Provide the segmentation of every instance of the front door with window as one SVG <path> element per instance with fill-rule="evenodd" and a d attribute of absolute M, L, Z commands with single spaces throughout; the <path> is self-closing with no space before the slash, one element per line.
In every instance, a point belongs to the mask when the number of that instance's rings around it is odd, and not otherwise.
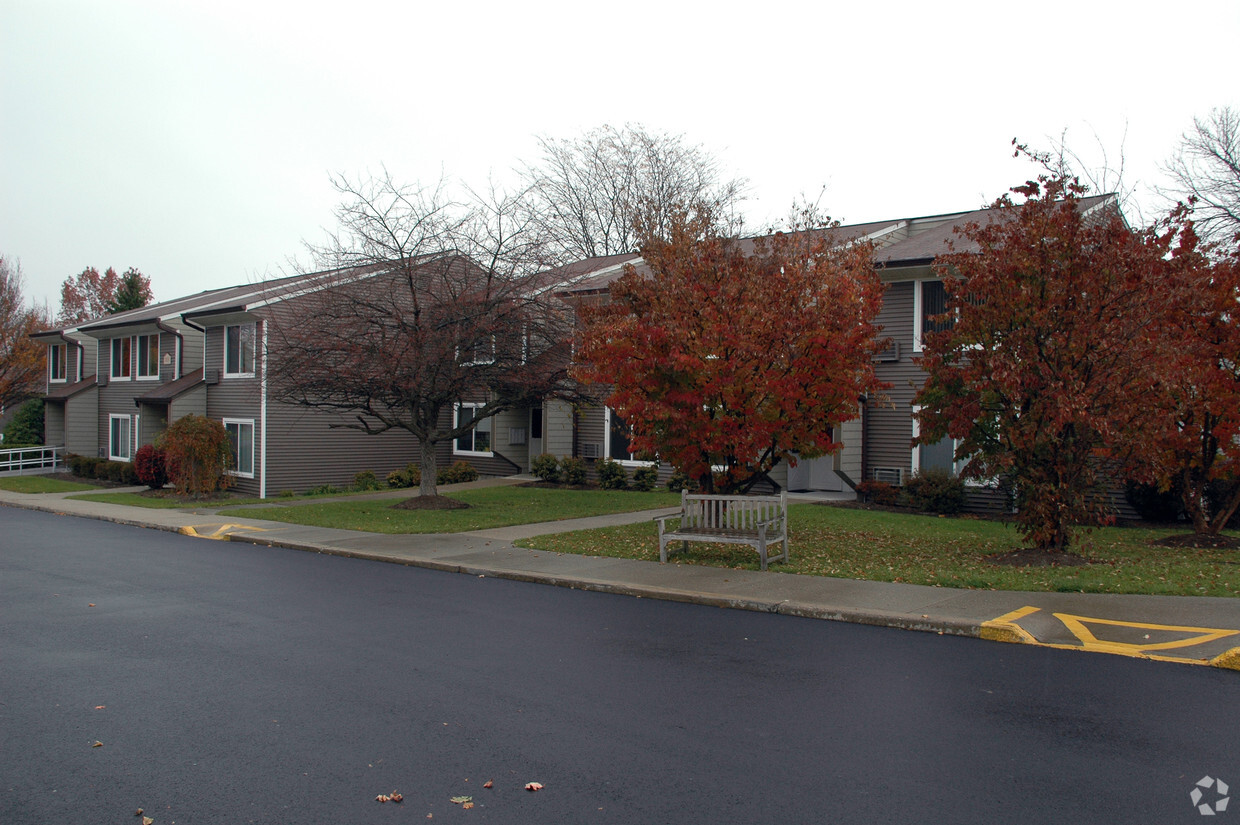
<path fill-rule="evenodd" d="M 529 409 L 529 438 L 528 453 L 530 462 L 544 452 L 543 443 L 543 408 L 540 406 Z"/>

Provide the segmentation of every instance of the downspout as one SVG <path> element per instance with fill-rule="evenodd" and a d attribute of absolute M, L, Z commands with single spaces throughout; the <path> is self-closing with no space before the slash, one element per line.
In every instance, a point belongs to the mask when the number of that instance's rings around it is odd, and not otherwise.
<path fill-rule="evenodd" d="M 260 385 L 260 481 L 259 498 L 266 499 L 267 475 L 267 415 L 268 393 L 268 326 L 265 319 L 262 323 L 263 332 L 262 339 L 262 371 Z"/>

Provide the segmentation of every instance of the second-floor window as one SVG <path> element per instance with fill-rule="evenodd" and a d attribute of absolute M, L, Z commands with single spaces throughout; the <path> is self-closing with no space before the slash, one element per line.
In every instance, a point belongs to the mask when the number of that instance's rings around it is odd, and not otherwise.
<path fill-rule="evenodd" d="M 936 280 L 915 281 L 914 351 L 921 351 L 925 333 L 935 331 L 943 331 L 952 328 L 952 321 L 941 317 L 947 312 L 947 295 L 943 282 Z"/>
<path fill-rule="evenodd" d="M 111 340 L 111 379 L 127 380 L 131 377 L 132 345 L 132 338 L 115 338 Z"/>
<path fill-rule="evenodd" d="M 49 346 L 49 358 L 50 380 L 54 382 L 62 382 L 67 380 L 67 344 L 59 344 Z"/>
<path fill-rule="evenodd" d="M 256 328 L 254 323 L 226 326 L 224 333 L 224 376 L 254 376 L 254 369 Z"/>
<path fill-rule="evenodd" d="M 157 378 L 159 373 L 159 335 L 143 335 L 137 336 L 137 374 L 139 378 Z"/>

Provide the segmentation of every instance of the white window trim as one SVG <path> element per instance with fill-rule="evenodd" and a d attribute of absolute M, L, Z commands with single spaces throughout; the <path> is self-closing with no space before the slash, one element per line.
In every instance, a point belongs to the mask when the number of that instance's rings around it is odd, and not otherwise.
<path fill-rule="evenodd" d="M 250 464 L 251 468 L 255 467 L 255 437 L 257 433 L 254 419 L 224 418 L 222 422 L 226 429 L 229 425 L 249 426 L 251 430 L 250 449 Z M 236 469 L 228 470 L 228 474 L 237 477 L 249 479 L 256 477 L 252 468 L 249 472 L 242 472 Z M 238 452 L 240 449 L 240 442 L 237 445 Z M 239 457 L 235 455 L 234 458 Z"/>
<path fill-rule="evenodd" d="M 930 278 L 914 280 L 913 336 L 912 347 L 914 353 L 921 353 L 923 349 L 923 285 L 928 281 L 940 281 L 941 279 Z M 914 425 L 916 428 L 916 422 L 914 418 Z M 913 471 L 916 472 L 916 466 Z"/>
<path fill-rule="evenodd" d="M 160 377 L 160 342 L 158 333 L 151 335 L 144 335 L 134 336 L 130 346 L 134 356 L 133 379 L 140 381 L 158 381 Z M 145 353 L 139 353 L 139 343 L 143 338 L 154 338 L 156 342 L 156 356 L 155 373 L 151 375 L 141 375 L 139 367 L 144 363 Z"/>
<path fill-rule="evenodd" d="M 495 335 L 491 335 L 490 360 L 473 360 L 466 362 L 460 362 L 459 366 L 464 367 L 490 365 L 496 363 L 496 355 L 497 339 Z M 457 345 L 455 353 L 455 358 L 459 361 L 461 357 L 461 349 Z"/>
<path fill-rule="evenodd" d="M 68 345 L 63 343 L 49 345 L 48 374 L 49 383 L 67 383 L 68 379 Z M 56 353 L 59 349 L 64 351 L 64 368 L 62 377 L 58 378 L 54 378 L 54 364 L 58 359 Z"/>
<path fill-rule="evenodd" d="M 963 480 L 966 487 L 980 488 L 997 487 L 996 479 L 985 479 L 965 478 Z M 953 437 L 953 464 L 952 471 L 954 476 L 960 478 L 963 470 L 969 459 L 955 459 L 955 450 L 959 444 L 959 440 Z M 920 445 L 910 444 L 910 455 L 911 475 L 916 475 L 920 468 Z M 915 414 L 923 408 L 919 406 L 914 406 L 912 421 L 912 440 L 918 438 L 920 434 L 920 423 Z"/>
<path fill-rule="evenodd" d="M 221 376 L 225 378 L 255 378 L 254 370 L 239 372 L 228 372 L 228 363 L 229 347 L 228 340 L 228 330 L 235 327 L 240 328 L 249 327 L 252 331 L 250 338 L 250 356 L 249 363 L 253 366 L 256 362 L 257 348 L 256 344 L 257 334 L 256 323 L 251 322 L 240 324 L 228 324 L 223 327 L 222 364 Z"/>
<path fill-rule="evenodd" d="M 458 438 L 452 438 L 452 454 L 461 456 L 484 457 L 493 457 L 493 447 L 495 442 L 494 415 L 486 420 L 490 421 L 492 426 L 490 431 L 491 437 L 492 449 L 487 451 L 469 450 L 459 450 L 458 445 Z M 457 402 L 453 408 L 453 424 L 455 429 L 459 420 L 459 411 L 463 408 L 471 408 L 475 410 L 482 408 L 486 404 L 477 402 Z M 471 432 L 471 436 L 476 435 L 476 428 Z"/>
<path fill-rule="evenodd" d="M 129 381 L 133 380 L 134 370 L 134 364 L 133 351 L 136 343 L 132 337 L 119 337 L 110 339 L 108 347 L 109 381 L 114 382 Z M 125 341 L 129 341 L 129 375 L 115 375 L 116 360 L 113 354 L 114 349 L 117 345 L 117 342 Z"/>
<path fill-rule="evenodd" d="M 134 450 L 133 444 L 134 438 L 134 431 L 133 420 L 131 416 L 123 414 L 109 414 L 108 443 L 108 458 L 112 461 L 122 461 L 127 462 L 131 461 Z M 126 448 L 129 454 L 123 456 L 113 452 L 114 445 L 112 436 L 113 424 L 115 420 L 124 420 L 128 429 L 126 440 L 127 441 Z"/>
<path fill-rule="evenodd" d="M 613 412 L 612 408 L 608 406 L 604 406 L 605 414 L 605 430 L 606 436 L 604 440 L 604 453 L 605 457 L 616 461 L 621 465 L 629 468 L 637 468 L 653 466 L 657 467 L 659 462 L 657 460 L 653 461 L 646 461 L 628 458 L 620 459 L 614 458 L 611 454 L 611 429 Z"/>

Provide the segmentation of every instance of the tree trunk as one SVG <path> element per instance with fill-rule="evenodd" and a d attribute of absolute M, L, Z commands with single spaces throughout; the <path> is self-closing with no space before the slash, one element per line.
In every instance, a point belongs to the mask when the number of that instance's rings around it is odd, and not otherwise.
<path fill-rule="evenodd" d="M 434 442 L 429 439 L 420 439 L 421 462 L 420 460 L 421 474 L 419 490 L 421 496 L 437 496 L 437 462 Z"/>

